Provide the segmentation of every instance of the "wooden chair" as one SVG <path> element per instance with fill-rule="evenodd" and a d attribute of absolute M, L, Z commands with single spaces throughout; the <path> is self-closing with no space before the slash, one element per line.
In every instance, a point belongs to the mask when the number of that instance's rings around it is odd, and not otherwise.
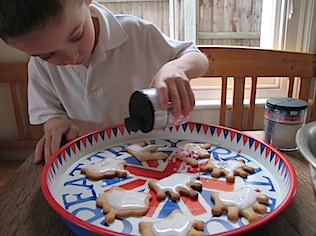
<path fill-rule="evenodd" d="M 203 77 L 222 77 L 222 84 L 220 114 L 220 125 L 226 126 L 242 130 L 242 123 L 244 107 L 246 106 L 244 102 L 245 80 L 246 77 L 251 77 L 250 100 L 248 108 L 247 125 L 247 130 L 253 130 L 257 81 L 257 77 L 285 77 L 288 81 L 287 97 L 297 97 L 310 102 L 310 121 L 316 120 L 316 96 L 315 79 L 311 79 L 315 76 L 315 55 L 310 53 L 304 53 L 270 50 L 235 47 L 203 46 L 199 46 L 200 50 L 206 54 L 210 62 L 210 67 Z M 0 83 L 9 84 L 14 111 L 16 124 L 18 132 L 17 137 L 12 139 L 0 139 L 0 150 L 21 149 L 34 149 L 37 140 L 42 136 L 42 126 L 31 126 L 28 121 L 26 92 L 27 82 L 27 62 L 15 62 L 13 63 L 0 63 Z M 233 98 L 230 124 L 226 124 L 227 96 L 227 79 L 233 77 Z M 293 94 L 294 83 L 295 79 L 299 79 L 299 90 L 298 94 Z M 20 93 L 22 86 L 22 97 Z"/>
<path fill-rule="evenodd" d="M 225 46 L 199 46 L 199 49 L 208 57 L 210 65 L 208 70 L 203 77 L 221 77 L 222 81 L 220 109 L 220 125 L 228 126 L 237 129 L 242 130 L 243 113 L 245 105 L 244 101 L 245 81 L 245 77 L 251 77 L 250 98 L 248 109 L 247 126 L 247 130 L 253 130 L 254 119 L 257 82 L 258 77 L 281 77 L 288 80 L 287 93 L 287 97 L 295 97 L 310 102 L 310 121 L 316 120 L 316 92 L 315 81 L 311 78 L 316 77 L 315 68 L 315 54 L 310 53 L 294 52 L 275 50 L 268 50 L 256 48 L 235 47 Z M 227 106 L 226 102 L 227 98 L 227 77 L 233 77 L 233 90 L 232 107 L 230 124 L 225 124 Z M 297 95 L 293 93 L 294 83 L 295 79 L 299 79 L 299 86 Z"/>
<path fill-rule="evenodd" d="M 18 133 L 16 138 L 8 139 L 0 139 L 0 150 L 9 150 L 18 149 L 33 150 L 36 144 L 38 139 L 42 136 L 42 127 L 30 125 L 28 121 L 27 109 L 27 98 L 26 94 L 27 82 L 27 62 L 14 62 L 10 63 L 0 63 L 0 83 L 9 85 L 11 96 L 11 100 L 13 104 L 15 121 L 16 126 Z M 8 97 L 7 101 L 9 104 L 10 100 Z"/>

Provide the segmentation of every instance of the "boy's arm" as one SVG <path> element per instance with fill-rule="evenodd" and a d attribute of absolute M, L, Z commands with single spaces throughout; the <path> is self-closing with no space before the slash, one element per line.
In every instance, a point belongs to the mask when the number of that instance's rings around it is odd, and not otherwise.
<path fill-rule="evenodd" d="M 209 66 L 209 62 L 207 58 L 203 53 L 195 51 L 184 53 L 181 57 L 171 61 L 170 62 L 165 64 L 165 66 L 173 65 L 184 71 L 188 78 L 191 79 L 196 78 L 203 75 L 207 70 Z"/>
<path fill-rule="evenodd" d="M 174 117 L 178 118 L 181 114 L 185 116 L 189 115 L 192 110 L 193 110 L 195 103 L 194 95 L 189 83 L 191 79 L 198 77 L 202 75 L 207 71 L 209 64 L 208 60 L 205 55 L 200 52 L 188 52 L 178 58 L 167 63 L 161 68 L 152 80 L 151 87 L 154 87 L 159 90 L 160 104 L 163 108 L 167 108 L 169 100 L 172 104 L 172 113 Z"/>
<path fill-rule="evenodd" d="M 43 159 L 43 157 L 46 162 L 50 158 L 53 153 L 59 149 L 62 143 L 69 141 L 77 137 L 79 133 L 79 128 L 74 122 L 69 119 L 61 118 L 50 118 L 44 125 L 44 134 L 42 138 L 38 142 L 35 148 L 34 157 L 36 164 L 40 163 Z"/>

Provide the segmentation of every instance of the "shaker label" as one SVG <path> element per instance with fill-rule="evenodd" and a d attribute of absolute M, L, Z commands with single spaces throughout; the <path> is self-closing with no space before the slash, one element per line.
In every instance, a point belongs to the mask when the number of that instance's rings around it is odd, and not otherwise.
<path fill-rule="evenodd" d="M 265 117 L 270 120 L 272 121 L 284 123 L 303 123 L 304 121 L 304 113 L 297 111 L 282 111 L 278 110 L 277 112 L 270 109 L 266 109 L 265 113 Z"/>

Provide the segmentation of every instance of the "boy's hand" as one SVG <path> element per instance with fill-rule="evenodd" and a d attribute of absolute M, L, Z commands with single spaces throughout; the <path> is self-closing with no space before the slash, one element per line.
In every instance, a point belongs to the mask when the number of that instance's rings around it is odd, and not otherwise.
<path fill-rule="evenodd" d="M 179 118 L 181 115 L 186 116 L 190 114 L 193 109 L 195 105 L 195 101 L 193 92 L 190 86 L 189 79 L 185 73 L 176 66 L 171 63 L 166 63 L 155 76 L 150 86 L 155 88 L 159 91 L 160 105 L 162 108 L 167 109 L 168 107 L 168 103 L 171 102 L 172 106 L 172 114 L 175 118 Z"/>
<path fill-rule="evenodd" d="M 47 161 L 53 153 L 59 149 L 62 143 L 62 142 L 66 142 L 71 140 L 77 137 L 79 133 L 79 127 L 73 122 L 69 119 L 57 118 L 52 118 L 44 124 L 44 134 L 42 138 L 38 142 L 35 148 L 34 157 L 36 164 L 40 163 L 43 159 Z"/>
<path fill-rule="evenodd" d="M 165 109 L 168 108 L 168 103 L 171 102 L 172 104 L 172 114 L 176 119 L 181 117 L 182 114 L 185 117 L 189 115 L 194 108 L 195 104 L 195 100 L 193 92 L 190 86 L 190 79 L 196 78 L 202 75 L 207 71 L 209 64 L 207 57 L 203 54 L 199 52 L 187 52 L 180 57 L 165 64 L 161 68 L 158 72 L 154 77 L 151 83 L 150 87 L 154 87 L 158 90 L 160 99 L 160 106 Z"/>

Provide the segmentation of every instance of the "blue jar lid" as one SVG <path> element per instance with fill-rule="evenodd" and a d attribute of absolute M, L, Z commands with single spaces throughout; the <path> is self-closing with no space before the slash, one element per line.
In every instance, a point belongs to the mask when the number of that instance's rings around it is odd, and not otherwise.
<path fill-rule="evenodd" d="M 306 101 L 299 99 L 284 97 L 275 97 L 267 99 L 266 105 L 270 108 L 276 109 L 287 110 L 303 110 L 307 108 L 308 104 Z"/>

